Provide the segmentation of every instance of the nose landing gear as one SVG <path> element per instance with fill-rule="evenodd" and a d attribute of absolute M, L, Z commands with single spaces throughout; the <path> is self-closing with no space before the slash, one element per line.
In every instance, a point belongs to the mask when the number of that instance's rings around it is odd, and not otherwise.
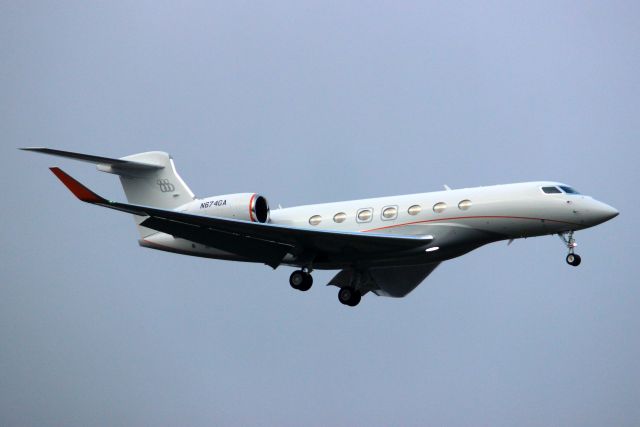
<path fill-rule="evenodd" d="M 574 253 L 575 247 L 578 245 L 573 237 L 574 231 L 571 231 L 567 233 L 560 233 L 559 236 L 564 243 L 567 247 L 569 251 L 568 255 L 566 257 L 566 262 L 570 265 L 576 267 L 581 264 L 581 259 L 580 255 Z"/>

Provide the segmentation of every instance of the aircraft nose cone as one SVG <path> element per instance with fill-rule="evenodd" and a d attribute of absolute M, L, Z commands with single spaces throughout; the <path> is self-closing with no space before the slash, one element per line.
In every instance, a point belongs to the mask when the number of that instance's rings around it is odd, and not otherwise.
<path fill-rule="evenodd" d="M 596 202 L 595 206 L 590 209 L 592 215 L 597 223 L 602 223 L 611 219 L 619 215 L 619 211 L 611 206 L 601 202 Z"/>

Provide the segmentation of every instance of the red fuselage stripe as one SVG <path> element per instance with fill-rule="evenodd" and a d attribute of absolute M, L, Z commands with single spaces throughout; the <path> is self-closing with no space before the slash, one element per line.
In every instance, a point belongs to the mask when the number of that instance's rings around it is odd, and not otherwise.
<path fill-rule="evenodd" d="M 583 226 L 580 224 L 564 221 L 555 220 L 549 219 L 528 217 L 510 216 L 468 216 L 464 217 L 457 217 L 441 218 L 437 219 L 416 221 L 392 225 L 376 228 L 365 230 L 363 232 L 377 231 L 386 229 L 399 227 L 416 224 L 437 222 L 457 220 L 470 219 L 515 219 L 524 220 L 545 221 L 564 224 L 576 226 Z"/>

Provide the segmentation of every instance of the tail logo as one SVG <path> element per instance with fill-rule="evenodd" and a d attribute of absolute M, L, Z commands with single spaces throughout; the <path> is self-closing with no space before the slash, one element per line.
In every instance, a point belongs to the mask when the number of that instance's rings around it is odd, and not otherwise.
<path fill-rule="evenodd" d="M 175 186 L 167 179 L 158 179 L 156 183 L 160 187 L 160 191 L 164 193 L 169 192 L 174 192 L 175 190 Z"/>

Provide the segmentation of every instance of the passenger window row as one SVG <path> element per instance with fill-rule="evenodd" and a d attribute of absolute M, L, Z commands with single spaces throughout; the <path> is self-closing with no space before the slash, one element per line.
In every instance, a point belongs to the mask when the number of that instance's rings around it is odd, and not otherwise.
<path fill-rule="evenodd" d="M 381 213 L 381 220 L 386 221 L 397 219 L 399 210 L 397 205 L 390 205 L 382 208 Z M 356 214 L 356 221 L 359 223 L 366 223 L 372 221 L 374 214 L 374 208 L 360 208 Z M 411 206 L 407 209 L 407 213 L 412 216 L 415 216 L 422 212 L 422 206 L 417 204 Z M 444 202 L 437 202 L 432 208 L 433 211 L 438 214 L 444 212 L 447 208 L 447 204 Z M 344 212 L 338 212 L 333 217 L 333 221 L 336 223 L 343 223 L 347 218 L 347 214 Z M 459 210 L 467 211 L 473 203 L 470 200 L 466 199 L 459 202 L 458 205 Z M 322 215 L 314 215 L 309 218 L 309 224 L 315 226 L 319 225 L 322 221 Z"/>

